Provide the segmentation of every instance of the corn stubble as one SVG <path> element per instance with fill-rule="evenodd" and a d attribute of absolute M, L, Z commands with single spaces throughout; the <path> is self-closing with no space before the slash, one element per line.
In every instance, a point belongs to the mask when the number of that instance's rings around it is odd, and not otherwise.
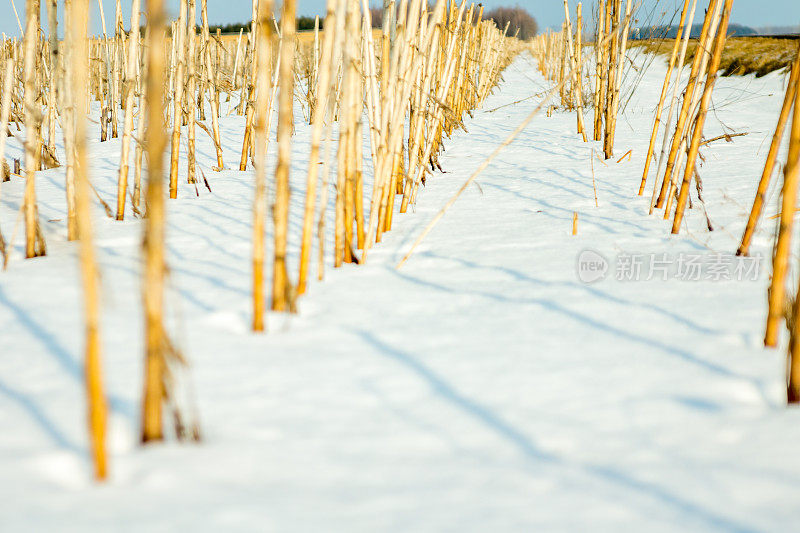
<path fill-rule="evenodd" d="M 72 0 L 66 44 L 74 61 L 70 62 L 68 83 L 70 87 L 71 130 L 64 133 L 72 137 L 75 184 L 75 200 L 77 229 L 80 240 L 79 260 L 81 268 L 84 292 L 85 346 L 84 368 L 88 410 L 88 423 L 95 478 L 101 480 L 106 478 L 108 469 L 105 445 L 107 406 L 103 391 L 101 364 L 101 357 L 99 275 L 92 242 L 92 231 L 85 121 L 86 111 L 84 93 L 87 68 L 85 49 L 86 43 L 88 0 Z"/>
<path fill-rule="evenodd" d="M 757 228 L 785 128 L 791 118 L 788 151 L 784 165 L 778 228 L 772 255 L 772 276 L 767 295 L 767 317 L 764 341 L 765 346 L 777 347 L 782 322 L 786 324 L 789 336 L 786 384 L 787 388 L 787 401 L 791 404 L 800 403 L 800 290 L 793 296 L 787 294 L 787 278 L 790 268 L 792 237 L 797 204 L 798 184 L 800 177 L 800 82 L 800 47 L 792 65 L 781 110 L 750 214 L 737 254 L 746 255 L 749 250 L 750 241 Z"/>
<path fill-rule="evenodd" d="M 590 77 L 591 63 L 587 69 L 583 40 L 583 12 L 581 2 L 576 5 L 576 24 L 573 29 L 568 1 L 563 0 L 565 20 L 559 33 L 548 31 L 534 39 L 530 45 L 531 52 L 538 61 L 539 70 L 546 79 L 554 81 L 559 87 L 559 107 L 569 111 L 576 111 L 576 131 L 586 143 L 588 135 L 584 112 L 584 103 L 588 102 L 594 110 L 592 140 L 603 141 L 603 149 L 606 160 L 612 158 L 616 127 L 616 121 L 619 110 L 628 34 L 633 14 L 633 3 L 628 0 L 623 11 L 621 0 L 601 0 L 597 5 L 594 41 L 594 88 L 590 87 L 591 99 L 584 99 L 584 77 Z M 550 107 L 548 114 L 553 113 Z"/>
<path fill-rule="evenodd" d="M 565 19 L 560 32 L 547 32 L 535 38 L 529 45 L 532 54 L 538 61 L 538 69 L 545 78 L 556 83 L 558 87 L 559 103 L 548 108 L 548 117 L 557 108 L 576 112 L 576 131 L 586 143 L 589 139 L 584 111 L 587 105 L 595 111 L 592 122 L 592 141 L 603 141 L 603 151 L 606 159 L 612 158 L 616 127 L 616 121 L 620 105 L 627 39 L 633 12 L 633 2 L 626 2 L 624 11 L 620 0 L 602 0 L 597 5 L 594 41 L 594 60 L 587 65 L 587 59 L 584 53 L 582 3 L 576 4 L 574 28 L 572 21 L 568 0 L 563 0 Z M 594 68 L 594 86 L 584 87 L 585 78 L 591 78 L 592 64 Z M 584 91 L 590 91 L 588 98 Z"/>
<path fill-rule="evenodd" d="M 700 148 L 715 139 L 703 141 L 703 128 L 709 111 L 716 78 L 724 68 L 723 61 L 729 18 L 734 0 L 709 0 L 699 38 L 694 46 L 688 80 L 680 92 L 680 71 L 685 61 L 697 0 L 684 0 L 678 32 L 674 41 L 656 112 L 638 194 L 643 195 L 652 160 L 658 159 L 658 164 L 649 211 L 664 208 L 664 219 L 672 218 L 671 233 L 676 234 L 680 232 L 688 202 L 691 182 L 695 181 L 698 187 L 698 200 L 701 181 L 696 167 Z M 786 126 L 791 122 L 789 148 L 784 166 L 778 226 L 772 256 L 772 274 L 767 295 L 767 315 L 764 344 L 769 347 L 777 346 L 782 322 L 786 324 L 789 334 L 786 383 L 788 404 L 800 403 L 800 292 L 793 296 L 787 294 L 787 278 L 790 268 L 790 258 L 800 172 L 800 46 L 790 64 L 784 99 L 745 228 L 736 255 L 748 256 L 753 236 L 758 228 Z M 662 149 L 657 157 L 655 151 L 657 133 L 663 125 Z M 667 114 L 662 116 L 670 83 L 673 88 Z M 678 109 L 677 116 L 673 119 L 674 109 Z M 727 140 L 733 136 L 721 136 Z"/>
<path fill-rule="evenodd" d="M 386 2 L 382 30 L 373 32 L 367 0 L 328 0 L 324 18 L 309 38 L 299 38 L 295 27 L 295 0 L 280 3 L 280 25 L 272 0 L 253 0 L 251 31 L 227 36 L 210 34 L 206 0 L 181 0 L 177 20 L 168 20 L 162 0 L 133 0 L 130 32 L 122 28 L 121 4 L 115 6 L 114 31 L 99 38 L 86 37 L 87 0 L 70 0 L 66 14 L 67 40 L 37 38 L 40 27 L 38 1 L 30 0 L 26 5 L 26 30 L 22 42 L 7 40 L 3 47 L 2 129 L 25 126 L 25 243 L 27 257 L 45 254 L 44 240 L 37 220 L 35 172 L 60 163 L 54 153 L 56 124 L 63 124 L 69 239 L 79 239 L 86 308 L 86 374 L 90 432 L 96 477 L 108 473 L 104 448 L 106 410 L 100 374 L 99 278 L 91 240 L 92 191 L 87 168 L 86 119 L 91 99 L 99 104 L 100 139 L 122 137 L 115 206 L 109 217 L 122 221 L 127 216 L 144 217 L 142 297 L 145 321 L 145 373 L 141 415 L 141 442 L 161 441 L 168 433 L 164 414 L 171 414 L 176 438 L 200 438 L 196 422 L 187 417 L 178 399 L 181 374 L 187 362 L 171 340 L 165 318 L 165 284 L 168 282 L 165 251 L 166 213 L 171 199 L 197 196 L 200 177 L 206 175 L 197 163 L 196 127 L 209 137 L 216 164 L 210 170 L 225 169 L 225 156 L 244 179 L 252 179 L 252 331 L 267 330 L 267 302 L 273 312 L 292 312 L 315 276 L 322 280 L 326 266 L 362 265 L 399 216 L 412 210 L 426 181 L 440 165 L 446 142 L 501 81 L 503 71 L 520 51 L 530 51 L 544 77 L 554 84 L 541 103 L 467 180 L 416 243 L 499 152 L 556 96 L 559 107 L 576 114 L 575 134 L 602 142 L 605 159 L 612 158 L 629 34 L 634 17 L 632 0 L 601 0 L 593 16 L 597 19 L 594 43 L 583 44 L 583 7 L 566 1 L 562 32 L 548 32 L 525 44 L 483 18 L 483 6 L 440 0 L 430 5 L 420 0 Z M 652 205 L 673 216 L 672 232 L 681 230 L 733 0 L 709 0 L 687 84 L 678 87 L 697 0 L 685 0 L 661 92 L 638 193 L 643 194 L 653 160 L 658 159 Z M 790 371 L 786 380 L 789 401 L 800 401 L 799 310 L 786 310 L 785 277 L 799 171 L 800 117 L 796 103 L 791 123 L 790 153 L 784 173 L 784 206 L 774 265 L 767 343 L 773 342 L 781 318 L 790 318 Z M 793 105 L 800 96 L 796 62 L 740 253 L 746 255 Z M 296 121 L 292 105 L 297 94 L 304 120 L 311 126 L 304 191 L 290 190 L 292 138 Z M 241 145 L 224 147 L 220 134 L 221 106 L 227 114 L 243 115 Z M 292 244 L 289 223 L 293 207 L 301 221 L 296 281 L 294 263 L 286 264 Z M 277 110 L 276 161 L 268 160 L 272 116 Z M 51 32 L 55 32 L 56 4 L 47 0 Z M 5 170 L 5 139 L 0 139 L 3 178 L 12 175 Z M 271 257 L 267 256 L 267 223 L 272 223 Z M 271 264 L 271 283 L 268 295 L 265 270 Z M 660 154 L 657 154 L 658 134 L 663 134 Z M 148 22 L 143 36 L 139 21 Z"/>
<path fill-rule="evenodd" d="M 377 42 L 374 38 L 367 3 L 353 0 L 329 0 L 322 32 L 316 31 L 313 40 L 293 44 L 293 27 L 281 28 L 274 69 L 278 72 L 278 157 L 275 175 L 273 286 L 270 306 L 275 311 L 295 310 L 295 299 L 306 292 L 310 275 L 316 228 L 318 253 L 317 278 L 322 279 L 329 181 L 334 183 L 333 266 L 365 263 L 369 248 L 391 229 L 395 211 L 407 212 L 430 170 L 437 168 L 444 138 L 463 125 L 462 117 L 480 104 L 499 80 L 500 74 L 522 45 L 479 17 L 480 8 L 441 1 L 431 8 L 418 0 L 385 6 L 390 14 Z M 292 121 L 290 102 L 294 77 L 300 80 L 311 126 L 311 142 L 304 200 L 297 283 L 293 283 L 286 270 L 287 226 L 290 195 L 288 176 Z M 253 330 L 263 330 L 263 280 L 259 279 L 263 265 L 263 180 L 257 166 L 254 239 Z M 272 105 L 265 70 L 258 68 L 261 81 L 247 86 L 246 122 L 240 170 L 247 169 L 247 155 L 254 128 L 250 116 L 258 117 L 258 106 L 267 106 L 264 115 L 271 116 Z M 375 175 L 370 189 L 363 177 L 364 158 L 370 156 Z M 255 75 L 246 58 L 244 69 L 251 80 Z M 338 138 L 331 135 L 337 122 Z M 244 57 L 259 54 L 255 49 Z M 407 117 L 409 128 L 402 127 Z M 335 153 L 336 165 L 330 159 Z"/>
<path fill-rule="evenodd" d="M 129 31 L 123 27 L 122 1 L 116 2 L 110 31 L 100 2 L 102 33 L 98 38 L 86 35 L 90 0 L 65 2 L 65 41 L 57 39 L 58 2 L 46 0 L 49 36 L 41 40 L 40 2 L 27 0 L 23 40 L 5 39 L 0 55 L 3 64 L 0 128 L 25 132 L 23 219 L 26 257 L 42 256 L 46 250 L 36 208 L 36 172 L 62 164 L 56 157 L 57 125 L 61 125 L 65 156 L 66 225 L 68 240 L 78 240 L 85 301 L 87 406 L 95 476 L 102 480 L 108 473 L 105 445 L 106 403 L 101 380 L 100 303 L 99 272 L 92 245 L 92 209 L 96 201 L 112 219 L 143 218 L 142 302 L 144 317 L 144 369 L 140 439 L 143 444 L 162 440 L 170 434 L 164 419 L 171 416 L 176 438 L 199 438 L 198 424 L 184 413 L 178 397 L 186 361 L 170 337 L 165 316 L 168 275 L 165 241 L 168 200 L 199 195 L 197 181 L 206 175 L 197 163 L 196 126 L 212 140 L 217 172 L 225 168 L 225 157 L 237 157 L 239 171 L 254 171 L 252 281 L 253 331 L 266 330 L 266 299 L 274 312 L 295 311 L 297 298 L 306 292 L 316 262 L 316 278 L 323 279 L 325 265 L 364 264 L 372 246 L 391 230 L 396 216 L 412 209 L 425 182 L 440 165 L 439 158 L 448 139 L 496 87 L 513 58 L 528 46 L 483 18 L 483 6 L 439 0 L 433 6 L 419 0 L 386 2 L 382 31 L 374 33 L 366 0 L 328 0 L 324 19 L 311 39 L 295 39 L 295 1 L 282 2 L 279 28 L 271 0 L 253 0 L 251 31 L 232 36 L 210 35 L 206 0 L 181 0 L 176 21 L 167 19 L 164 0 L 132 0 Z M 287 264 L 289 241 L 291 145 L 295 122 L 292 104 L 296 93 L 303 95 L 301 108 L 312 129 L 305 188 L 301 193 L 302 226 L 296 283 Z M 91 114 L 101 141 L 121 137 L 116 197 L 103 199 L 93 188 L 89 179 L 86 119 Z M 561 48 L 569 62 L 570 101 L 578 108 L 579 132 L 584 133 L 581 78 L 583 60 L 579 9 L 577 29 L 568 24 L 569 40 Z M 220 137 L 221 102 L 224 97 L 228 114 L 244 115 L 241 151 L 226 153 Z M 277 157 L 272 165 L 267 156 L 273 111 L 277 110 Z M 268 212 L 272 217 L 271 294 L 266 294 Z M 3 181 L 21 174 L 5 162 L 5 135 L 0 142 Z M 0 251 L 6 264 L 8 246 L 0 233 Z M 324 249 L 330 230 L 334 247 Z M 373 168 L 372 180 L 366 179 L 364 168 Z M 195 27 L 198 9 L 202 24 L 199 32 Z M 328 203 L 334 205 L 332 220 L 328 220 Z M 268 189 L 275 193 L 269 206 Z"/>

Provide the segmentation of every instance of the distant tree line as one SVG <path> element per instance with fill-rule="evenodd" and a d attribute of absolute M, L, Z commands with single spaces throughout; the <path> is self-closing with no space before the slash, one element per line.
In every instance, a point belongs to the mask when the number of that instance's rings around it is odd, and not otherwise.
<path fill-rule="evenodd" d="M 483 17 L 487 20 L 492 20 L 501 31 L 509 24 L 507 35 L 512 36 L 516 35 L 520 40 L 529 40 L 536 36 L 538 32 L 538 24 L 534 17 L 523 7 L 518 5 L 514 7 L 498 7 L 484 12 Z"/>
<path fill-rule="evenodd" d="M 214 34 L 219 29 L 223 33 L 239 33 L 240 29 L 246 33 L 251 29 L 251 22 L 240 22 L 238 23 L 234 23 L 213 25 L 209 25 L 209 31 Z M 296 19 L 297 29 L 298 31 L 313 30 L 315 26 L 315 17 L 309 16 L 298 16 Z M 323 27 L 323 21 L 324 17 L 320 17 L 319 26 L 321 30 Z M 280 24 L 280 20 L 277 20 L 278 24 Z"/>
<path fill-rule="evenodd" d="M 499 7 L 489 10 L 485 10 L 483 14 L 483 20 L 492 20 L 500 30 L 505 29 L 506 24 L 509 23 L 508 35 L 513 37 L 516 33 L 519 39 L 526 40 L 533 38 L 538 32 L 538 24 L 533 16 L 525 9 L 518 5 L 513 7 Z M 381 28 L 383 23 L 383 7 L 379 5 L 375 5 L 370 8 L 371 21 L 373 28 Z M 433 10 L 433 5 L 429 5 L 429 10 Z"/>
<path fill-rule="evenodd" d="M 509 23 L 508 36 L 516 35 L 523 40 L 532 39 L 538 32 L 538 24 L 533 16 L 523 7 L 517 6 L 513 7 L 499 7 L 484 11 L 483 20 L 492 20 L 501 31 Z M 224 33 L 237 33 L 241 30 L 248 32 L 251 26 L 250 22 L 209 25 L 210 33 L 216 33 L 217 29 Z M 372 28 L 381 28 L 383 23 L 383 7 L 377 5 L 370 8 Z M 315 18 L 310 16 L 298 16 L 297 21 L 297 31 L 314 30 Z M 320 16 L 319 27 L 323 29 L 323 18 Z"/>
<path fill-rule="evenodd" d="M 672 26 L 656 26 L 641 28 L 633 28 L 629 37 L 631 40 L 660 38 L 673 39 L 677 36 L 678 26 L 673 24 Z M 730 24 L 727 32 L 729 36 L 739 36 L 758 35 L 758 31 L 750 27 L 738 24 Z M 690 38 L 696 38 L 700 36 L 702 28 L 702 24 L 696 24 L 692 26 Z"/>
<path fill-rule="evenodd" d="M 790 25 L 788 26 L 765 26 L 757 28 L 759 35 L 780 35 L 784 36 L 793 35 L 800 35 L 800 25 L 796 25 L 792 26 Z"/>

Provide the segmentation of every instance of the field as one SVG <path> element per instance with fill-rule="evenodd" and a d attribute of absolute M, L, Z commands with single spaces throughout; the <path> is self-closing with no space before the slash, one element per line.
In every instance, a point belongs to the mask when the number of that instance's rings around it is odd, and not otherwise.
<path fill-rule="evenodd" d="M 75 30 L 64 41 L 71 59 L 60 74 L 46 41 L 6 42 L 0 127 L 12 133 L 0 147 L 9 179 L 0 183 L 0 223 L 4 268 L 0 273 L 0 428 L 0 530 L 5 531 L 748 531 L 791 530 L 800 518 L 800 456 L 792 451 L 800 436 L 798 331 L 796 193 L 800 147 L 800 59 L 791 70 L 723 76 L 730 2 L 709 0 L 706 53 L 679 67 L 681 40 L 665 43 L 670 64 L 622 39 L 627 13 L 610 2 L 606 29 L 584 48 L 578 12 L 561 31 L 522 43 L 477 18 L 478 8 L 436 5 L 388 47 L 388 32 L 372 31 L 353 1 L 325 25 L 335 32 L 292 40 L 291 18 L 283 17 L 278 40 L 262 16 L 255 40 L 176 33 L 175 54 L 157 15 L 131 64 L 118 57 L 133 43 L 117 35 L 93 42 Z M 25 66 L 25 50 L 42 74 Z"/>
<path fill-rule="evenodd" d="M 753 37 L 734 37 L 729 39 L 723 52 L 720 66 L 723 76 L 754 74 L 760 77 L 772 72 L 788 70 L 798 51 L 798 40 L 785 38 Z M 654 52 L 665 55 L 669 53 L 672 41 L 664 40 L 653 40 L 644 42 L 636 42 L 634 46 L 642 46 L 649 52 Z M 684 64 L 690 64 L 694 57 L 697 46 L 696 40 L 692 40 L 689 44 Z"/>

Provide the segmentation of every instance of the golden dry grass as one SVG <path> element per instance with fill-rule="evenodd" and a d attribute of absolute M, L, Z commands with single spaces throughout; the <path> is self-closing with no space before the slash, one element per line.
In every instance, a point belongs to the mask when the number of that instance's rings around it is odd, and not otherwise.
<path fill-rule="evenodd" d="M 723 76 L 740 75 L 755 73 L 758 78 L 771 72 L 788 68 L 798 53 L 799 40 L 763 37 L 734 37 L 727 40 L 720 65 Z M 672 52 L 672 40 L 635 41 L 634 46 L 644 46 L 648 51 L 668 55 Z M 688 45 L 685 63 L 691 63 L 697 46 L 697 40 L 692 39 Z"/>

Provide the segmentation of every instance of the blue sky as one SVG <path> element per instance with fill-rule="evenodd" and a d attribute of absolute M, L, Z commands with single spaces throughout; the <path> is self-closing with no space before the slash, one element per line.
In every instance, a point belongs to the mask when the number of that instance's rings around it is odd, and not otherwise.
<path fill-rule="evenodd" d="M 732 15 L 732 22 L 755 27 L 768 26 L 800 25 L 800 0 L 735 0 Z M 483 0 L 483 4 L 489 8 L 499 5 L 521 5 L 530 11 L 539 22 L 540 27 L 558 27 L 563 19 L 563 4 L 561 0 Z M 251 0 L 208 0 L 209 18 L 212 24 L 244 21 L 250 19 Z M 11 0 L 0 0 L 0 31 L 9 36 L 19 35 L 19 31 L 11 5 Z M 655 6 L 658 12 L 665 11 L 673 12 L 681 4 L 680 0 L 640 0 L 643 4 L 642 11 L 652 10 Z M 298 14 L 308 15 L 323 14 L 326 0 L 298 0 Z M 109 30 L 113 22 L 115 0 L 102 0 Z M 92 24 L 94 32 L 99 32 L 100 28 L 97 0 L 90 0 L 92 7 Z M 122 0 L 123 11 L 126 24 L 129 19 L 130 0 Z M 24 27 L 24 0 L 15 0 Z M 177 6 L 177 0 L 166 0 L 170 6 Z M 587 0 L 584 4 L 585 11 L 594 0 Z M 705 6 L 709 0 L 698 0 L 698 5 Z M 574 12 L 575 1 L 571 0 L 570 5 Z"/>

